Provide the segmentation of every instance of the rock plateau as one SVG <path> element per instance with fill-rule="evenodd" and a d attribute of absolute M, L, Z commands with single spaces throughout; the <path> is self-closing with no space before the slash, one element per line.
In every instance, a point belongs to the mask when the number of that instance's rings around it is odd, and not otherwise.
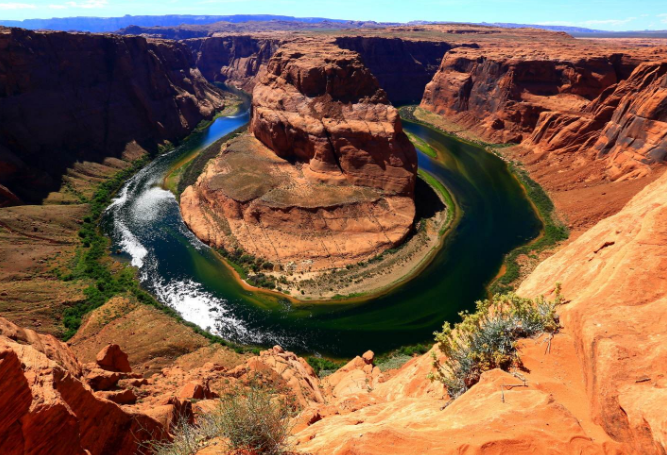
<path fill-rule="evenodd" d="M 417 166 L 415 150 L 402 130 L 400 118 L 373 76 L 363 65 L 358 54 L 327 43 L 306 42 L 285 45 L 274 54 L 265 70 L 261 73 L 254 88 L 250 135 L 245 135 L 225 145 L 216 159 L 212 160 L 199 180 L 181 195 L 181 208 L 185 222 L 202 240 L 230 251 L 238 248 L 276 264 L 310 270 L 338 267 L 368 259 L 400 243 L 411 230 L 415 212 L 413 197 Z"/>

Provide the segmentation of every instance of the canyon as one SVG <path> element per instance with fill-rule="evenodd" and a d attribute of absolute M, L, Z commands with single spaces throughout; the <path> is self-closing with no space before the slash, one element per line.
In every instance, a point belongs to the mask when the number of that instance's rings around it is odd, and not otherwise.
<path fill-rule="evenodd" d="M 250 135 L 231 140 L 208 166 L 195 185 L 185 190 L 181 197 L 181 207 L 184 220 L 200 239 L 230 252 L 240 249 L 284 268 L 307 271 L 342 267 L 369 259 L 402 242 L 411 229 L 415 213 L 413 197 L 417 168 L 415 149 L 402 130 L 400 118 L 373 76 L 362 64 L 358 54 L 332 45 L 304 42 L 285 45 L 272 56 L 265 69 L 258 75 L 253 94 Z"/>
<path fill-rule="evenodd" d="M 294 401 L 293 451 L 308 454 L 464 453 L 661 454 L 667 450 L 665 416 L 665 247 L 666 241 L 667 66 L 664 42 L 638 46 L 631 40 L 608 41 L 576 40 L 563 33 L 448 24 L 312 33 L 220 33 L 179 41 L 134 36 L 77 34 L 0 29 L 0 191 L 3 207 L 0 211 L 0 408 L 17 410 L 0 416 L 0 444 L 9 454 L 38 453 L 47 447 L 54 453 L 133 453 L 150 440 L 171 440 L 179 421 L 199 422 L 235 386 L 248 386 L 259 372 L 262 382 Z M 419 101 L 414 118 L 485 146 L 523 167 L 547 191 L 573 235 L 525 275 L 515 291 L 524 297 L 554 296 L 558 287 L 566 301 L 557 309 L 561 327 L 555 335 L 520 340 L 521 371 L 487 370 L 470 390 L 452 402 L 441 383 L 427 379 L 434 358 L 444 358 L 437 346 L 397 367 L 386 367 L 369 351 L 326 376 L 319 376 L 305 359 L 278 346 L 259 352 L 236 350 L 212 340 L 159 309 L 129 296 L 116 297 L 87 313 L 73 339 L 59 342 L 62 310 L 86 299 L 82 284 L 55 275 L 77 256 L 79 228 L 98 184 L 166 142 L 177 142 L 229 101 L 214 83 L 227 83 L 253 93 L 250 129 L 225 143 L 179 200 L 183 218 L 196 235 L 215 247 L 246 250 L 275 264 L 327 269 L 366 260 L 400 243 L 414 226 L 417 160 L 394 104 Z M 212 438 L 199 455 L 227 453 L 224 440 Z"/>
<path fill-rule="evenodd" d="M 2 205 L 23 201 L 32 203 L 41 202 L 50 192 L 59 190 L 62 181 L 61 176 L 78 161 L 101 161 L 105 158 L 120 158 L 128 144 L 137 144 L 145 149 L 155 151 L 158 144 L 182 138 L 202 120 L 212 117 L 224 104 L 222 94 L 205 80 L 194 66 L 192 56 L 187 47 L 178 43 L 112 35 L 71 34 L 59 32 L 33 32 L 16 29 L 1 29 L 0 34 L 0 70 L 2 77 L 0 84 L 0 151 L 3 165 L 0 175 L 3 196 Z"/>

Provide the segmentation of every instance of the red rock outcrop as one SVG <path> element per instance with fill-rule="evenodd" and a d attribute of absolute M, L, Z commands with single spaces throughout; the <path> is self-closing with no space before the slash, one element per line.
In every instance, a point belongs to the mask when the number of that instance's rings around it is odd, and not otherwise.
<path fill-rule="evenodd" d="M 282 43 L 283 39 L 246 35 L 233 35 L 229 36 L 215 36 L 183 41 L 194 52 L 196 65 L 206 79 L 215 82 L 226 83 L 248 92 L 252 92 L 257 74 L 267 65 L 269 60 Z"/>
<path fill-rule="evenodd" d="M 0 410 L 0 442 L 3 454 L 14 455 L 45 453 L 69 455 L 74 454 L 118 454 L 135 453 L 140 443 L 150 439 L 163 439 L 167 437 L 164 427 L 155 420 L 141 413 L 123 409 L 115 403 L 96 396 L 83 379 L 81 366 L 65 344 L 48 335 L 39 335 L 32 331 L 21 329 L 0 317 Z"/>
<path fill-rule="evenodd" d="M 119 345 L 115 344 L 110 344 L 101 350 L 96 357 L 96 361 L 97 365 L 104 369 L 109 371 L 126 372 L 131 372 L 132 370 L 128 360 L 127 354 L 122 351 Z"/>
<path fill-rule="evenodd" d="M 0 29 L 0 183 L 24 202 L 39 202 L 49 191 L 58 190 L 61 175 L 78 160 L 100 161 L 107 156 L 119 157 L 128 143 L 135 141 L 150 150 L 164 140 L 174 141 L 188 134 L 202 119 L 209 118 L 223 105 L 222 94 L 202 77 L 187 46 L 174 42 L 110 35 L 77 34 L 60 32 L 35 32 L 18 29 Z"/>
<path fill-rule="evenodd" d="M 403 132 L 397 110 L 390 105 L 386 96 L 369 70 L 364 67 L 357 53 L 343 50 L 333 45 L 325 43 L 308 42 L 285 45 L 272 58 L 265 72 L 261 74 L 253 93 L 253 109 L 250 131 L 280 157 L 296 159 L 308 164 L 309 171 L 326 181 L 343 177 L 351 184 L 376 188 L 400 194 L 413 193 L 416 174 L 416 151 Z"/>
<path fill-rule="evenodd" d="M 573 182 L 580 178 L 577 170 L 596 160 L 603 160 L 605 169 L 601 175 L 596 167 L 584 178 L 588 181 L 617 180 L 648 175 L 651 164 L 664 161 L 667 144 L 665 140 L 665 109 L 660 105 L 664 97 L 664 62 L 653 62 L 660 59 L 659 54 L 639 53 L 625 48 L 603 47 L 587 48 L 585 44 L 554 44 L 545 48 L 539 43 L 535 49 L 509 53 L 506 48 L 454 49 L 446 55 L 438 72 L 426 88 L 421 106 L 468 128 L 485 139 L 497 142 L 513 142 L 554 163 L 569 159 Z"/>
<path fill-rule="evenodd" d="M 403 241 L 412 227 L 415 214 L 413 195 L 417 167 L 415 150 L 403 131 L 398 113 L 390 104 L 371 73 L 362 64 L 357 53 L 341 49 L 330 43 L 309 42 L 285 45 L 273 56 L 266 69 L 259 77 L 253 93 L 253 109 L 250 129 L 254 136 L 244 135 L 225 145 L 218 157 L 211 161 L 196 183 L 181 195 L 181 210 L 185 222 L 201 240 L 229 251 L 242 250 L 287 268 L 318 270 L 340 267 L 370 258 Z"/>
<path fill-rule="evenodd" d="M 664 453 L 667 443 L 664 409 L 667 398 L 664 366 L 667 362 L 667 335 L 664 329 L 664 316 L 667 312 L 667 264 L 664 258 L 667 250 L 667 201 L 664 196 L 667 185 L 667 176 L 663 176 L 636 195 L 618 214 L 604 220 L 537 267 L 518 290 L 522 295 L 531 296 L 551 293 L 556 282 L 560 282 L 565 296 L 570 301 L 560 311 L 562 324 L 573 333 L 594 419 L 616 440 L 629 444 L 637 454 Z"/>

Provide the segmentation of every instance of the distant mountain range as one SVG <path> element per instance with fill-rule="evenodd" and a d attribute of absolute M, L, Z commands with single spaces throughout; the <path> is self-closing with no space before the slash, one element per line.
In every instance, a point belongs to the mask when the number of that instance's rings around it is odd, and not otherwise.
<path fill-rule="evenodd" d="M 336 23 L 346 23 L 351 21 L 321 18 L 299 18 L 291 16 L 267 15 L 174 15 L 152 16 L 135 16 L 128 15 L 121 17 L 77 17 L 42 19 L 28 19 L 20 21 L 6 20 L 0 20 L 0 26 L 13 27 L 18 27 L 35 30 L 40 29 L 70 31 L 97 32 L 113 32 L 130 26 L 151 27 L 159 26 L 168 27 L 196 24 L 201 25 L 219 22 L 240 23 L 252 21 L 285 21 L 307 23 L 311 24 L 323 22 Z"/>
<path fill-rule="evenodd" d="M 277 15 L 183 15 L 137 16 L 128 15 L 120 17 L 76 17 L 41 19 L 28 19 L 20 21 L 10 20 L 0 20 L 0 26 L 17 27 L 35 30 L 40 29 L 70 31 L 95 32 L 115 32 L 131 26 L 142 27 L 177 27 L 183 25 L 204 25 L 222 22 L 234 24 L 250 22 L 287 22 L 308 24 L 311 29 L 317 24 L 321 24 L 323 28 L 348 28 L 375 27 L 405 25 L 398 23 L 385 23 L 370 21 L 355 21 L 315 17 L 300 17 Z M 663 38 L 667 37 L 667 31 L 635 31 L 613 32 L 580 27 L 553 25 L 519 24 L 515 23 L 484 23 L 472 24 L 508 28 L 519 28 L 528 27 L 554 31 L 562 31 L 578 37 L 630 37 Z M 407 25 L 424 25 L 453 23 L 442 21 L 411 21 Z"/>

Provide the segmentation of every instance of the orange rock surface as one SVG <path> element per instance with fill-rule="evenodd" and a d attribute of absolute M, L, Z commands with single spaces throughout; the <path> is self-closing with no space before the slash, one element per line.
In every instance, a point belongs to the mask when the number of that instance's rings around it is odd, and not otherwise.
<path fill-rule="evenodd" d="M 237 248 L 287 268 L 305 270 L 319 270 L 343 266 L 370 258 L 402 242 L 412 228 L 415 212 L 413 197 L 417 166 L 415 149 L 403 132 L 398 112 L 391 106 L 376 80 L 362 64 L 357 53 L 341 49 L 332 44 L 307 42 L 286 45 L 275 53 L 254 89 L 253 110 L 250 129 L 254 136 L 243 136 L 224 146 L 218 157 L 211 161 L 196 184 L 186 189 L 181 198 L 181 210 L 185 222 L 198 237 L 210 244 L 232 251 Z"/>
<path fill-rule="evenodd" d="M 665 449 L 665 418 L 662 410 L 667 404 L 665 369 L 667 358 L 664 318 L 667 313 L 667 263 L 664 258 L 667 245 L 667 201 L 664 195 L 667 188 L 667 176 L 663 176 L 640 192 L 621 212 L 604 220 L 539 266 L 520 287 L 519 292 L 528 296 L 551 293 L 556 280 L 562 284 L 563 293 L 570 302 L 560 310 L 562 322 L 572 333 L 586 381 L 586 388 L 594 419 L 615 439 L 632 445 L 636 453 L 662 453 Z"/>
<path fill-rule="evenodd" d="M 164 429 L 158 422 L 144 414 L 123 409 L 111 401 L 96 396 L 82 377 L 82 368 L 67 346 L 49 335 L 39 335 L 32 331 L 20 329 L 4 319 L 0 318 L 0 410 L 0 442 L 3 454 L 14 455 L 46 453 L 57 455 L 88 454 L 119 454 L 134 453 L 138 443 L 150 439 L 167 437 Z"/>

